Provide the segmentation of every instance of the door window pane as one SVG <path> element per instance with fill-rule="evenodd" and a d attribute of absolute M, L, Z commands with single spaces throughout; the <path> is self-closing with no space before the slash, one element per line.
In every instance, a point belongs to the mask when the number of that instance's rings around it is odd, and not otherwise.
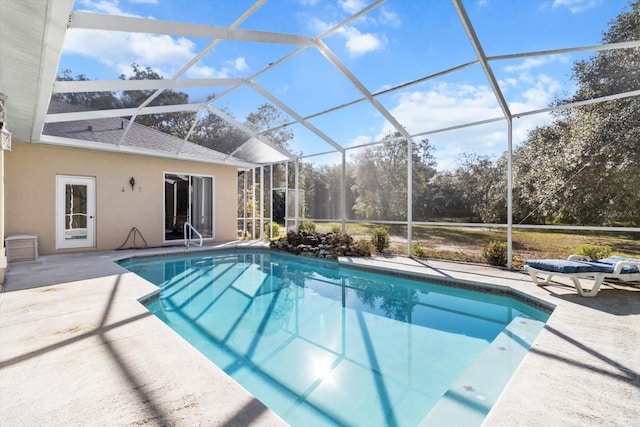
<path fill-rule="evenodd" d="M 212 183 L 213 179 L 210 177 L 202 177 L 192 176 L 192 201 L 191 224 L 201 233 L 204 238 L 209 238 L 213 237 L 213 211 L 212 188 Z"/>
<path fill-rule="evenodd" d="M 65 240 L 72 240 L 87 239 L 87 185 L 67 184 L 65 186 L 65 227 L 64 236 Z"/>

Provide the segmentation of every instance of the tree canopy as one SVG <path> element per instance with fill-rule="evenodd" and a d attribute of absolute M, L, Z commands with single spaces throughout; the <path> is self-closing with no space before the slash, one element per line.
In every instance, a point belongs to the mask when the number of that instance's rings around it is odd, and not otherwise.
<path fill-rule="evenodd" d="M 521 220 L 528 222 L 555 222 L 588 225 L 640 225 L 640 112 L 640 97 L 631 96 L 626 98 L 585 105 L 562 111 L 551 124 L 533 130 L 515 153 L 514 165 L 516 178 L 514 191 L 518 194 L 520 212 L 528 212 Z M 558 105 L 628 92 L 640 89 L 640 48 L 602 50 L 587 60 L 578 61 L 574 64 L 572 77 L 578 89 L 570 99 L 556 101 Z M 636 0 L 612 22 L 603 37 L 603 43 L 613 43 L 640 39 L 640 1 Z"/>

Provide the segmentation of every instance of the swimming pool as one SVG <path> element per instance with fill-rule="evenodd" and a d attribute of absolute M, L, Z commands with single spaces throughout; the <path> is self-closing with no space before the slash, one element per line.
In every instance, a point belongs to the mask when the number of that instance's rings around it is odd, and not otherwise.
<path fill-rule="evenodd" d="M 164 258 L 135 259 L 124 261 L 121 265 L 159 286 L 159 292 L 145 299 L 146 307 L 292 426 L 367 425 L 480 425 L 548 318 L 548 313 L 511 297 L 415 281 L 403 278 L 340 267 L 334 262 L 303 258 L 266 251 L 234 251 Z"/>

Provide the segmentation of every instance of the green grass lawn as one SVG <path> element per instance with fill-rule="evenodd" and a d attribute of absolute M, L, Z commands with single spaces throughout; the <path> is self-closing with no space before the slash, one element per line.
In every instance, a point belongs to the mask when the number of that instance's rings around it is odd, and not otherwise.
<path fill-rule="evenodd" d="M 525 260 L 535 258 L 565 258 L 575 252 L 578 247 L 585 244 L 605 245 L 612 247 L 613 254 L 640 258 L 640 228 L 637 233 L 611 232 L 540 230 L 513 230 L 513 245 L 514 265 L 521 265 Z M 414 226 L 412 242 L 421 247 L 428 258 L 485 263 L 482 252 L 490 241 L 507 241 L 507 229 L 446 226 Z M 386 226 L 391 236 L 391 249 L 394 253 L 406 255 L 407 250 L 406 235 L 406 226 Z M 379 224 L 355 223 L 347 226 L 347 233 L 353 236 L 356 240 L 370 237 L 370 230 Z M 333 223 L 317 224 L 317 231 L 322 232 L 330 231 Z"/>

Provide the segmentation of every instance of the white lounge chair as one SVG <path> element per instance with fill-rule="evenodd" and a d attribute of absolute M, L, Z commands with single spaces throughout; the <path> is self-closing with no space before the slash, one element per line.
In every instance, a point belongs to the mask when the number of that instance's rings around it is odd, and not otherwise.
<path fill-rule="evenodd" d="M 634 281 L 640 281 L 640 259 L 617 257 L 611 257 L 600 260 L 591 260 L 588 256 L 572 255 L 567 260 L 553 259 L 530 260 L 526 262 L 529 274 L 536 285 L 541 286 L 550 284 L 551 278 L 555 276 L 566 277 L 570 279 L 580 295 L 586 297 L 592 297 L 596 295 L 605 280 L 617 280 L 629 282 Z M 585 289 L 579 279 L 592 279 L 594 283 L 590 290 Z M 538 275 L 543 276 L 543 280 L 538 279 Z"/>

